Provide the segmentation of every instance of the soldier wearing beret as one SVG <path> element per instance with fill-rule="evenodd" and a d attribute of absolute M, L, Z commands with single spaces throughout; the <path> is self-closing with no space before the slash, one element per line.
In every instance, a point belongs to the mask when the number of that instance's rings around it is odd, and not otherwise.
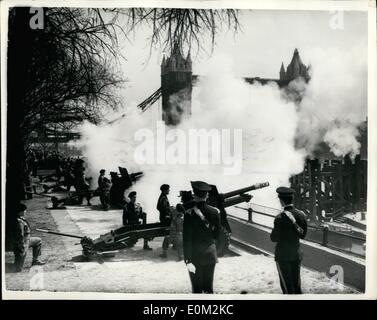
<path fill-rule="evenodd" d="M 274 221 L 274 227 L 270 235 L 271 241 L 276 242 L 275 253 L 275 259 L 279 275 L 281 288 L 284 294 L 301 294 L 300 268 L 302 257 L 302 253 L 300 249 L 300 239 L 302 239 L 306 236 L 307 228 L 306 215 L 301 211 L 295 208 L 293 204 L 294 194 L 295 193 L 293 189 L 285 187 L 278 187 L 276 191 L 282 206 L 284 208 L 282 212 L 277 215 Z"/>
<path fill-rule="evenodd" d="M 141 219 L 143 224 L 146 224 L 147 217 L 145 212 L 142 211 L 142 209 L 139 204 L 136 203 L 136 195 L 137 195 L 136 191 L 133 191 L 128 194 L 129 201 L 124 205 L 123 210 L 123 225 L 135 225 L 140 223 L 138 219 Z M 144 238 L 144 244 L 143 249 L 146 250 L 151 250 L 153 249 L 148 246 L 148 240 Z"/>
<path fill-rule="evenodd" d="M 213 293 L 213 281 L 215 266 L 217 262 L 216 240 L 218 239 L 220 227 L 220 217 L 218 208 L 210 206 L 206 203 L 211 186 L 204 182 L 200 181 L 191 182 L 193 190 L 195 204 L 193 208 L 186 211 L 184 216 L 183 225 L 183 246 L 184 260 L 187 266 L 192 286 L 192 293 Z"/>
<path fill-rule="evenodd" d="M 24 204 L 20 203 L 16 206 L 17 215 L 17 219 L 14 232 L 13 233 L 13 249 L 15 257 L 15 261 L 14 263 L 16 272 L 21 272 L 23 268 L 28 249 L 32 247 L 33 253 L 32 262 L 32 266 L 39 265 L 43 265 L 46 263 L 40 260 L 39 258 L 41 254 L 42 240 L 38 237 L 31 237 L 31 230 L 30 226 L 28 222 L 24 216 L 27 208 Z"/>

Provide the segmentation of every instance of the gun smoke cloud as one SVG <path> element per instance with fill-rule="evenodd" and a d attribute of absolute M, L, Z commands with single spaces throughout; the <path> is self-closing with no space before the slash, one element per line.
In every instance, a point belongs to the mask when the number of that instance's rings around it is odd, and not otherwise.
<path fill-rule="evenodd" d="M 337 156 L 344 156 L 349 155 L 353 160 L 360 150 L 360 144 L 357 140 L 359 133 L 358 127 L 366 120 L 367 112 L 367 52 L 361 48 L 351 48 L 346 52 L 335 49 L 314 49 L 310 58 L 312 66 L 311 71 L 311 80 L 306 86 L 301 83 L 292 83 L 303 91 L 302 100 L 298 108 L 298 115 L 299 119 L 296 136 L 297 148 L 303 148 L 310 157 L 321 157 L 321 152 L 324 143 Z"/>
<path fill-rule="evenodd" d="M 163 182 L 171 185 L 170 204 L 177 204 L 179 190 L 190 190 L 190 180 L 204 180 L 217 186 L 220 192 L 225 192 L 259 182 L 270 181 L 270 187 L 254 193 L 253 202 L 278 207 L 276 199 L 275 188 L 280 185 L 287 185 L 291 176 L 299 173 L 303 170 L 306 157 L 317 157 L 325 144 L 337 157 L 349 154 L 352 158 L 359 152 L 358 127 L 366 118 L 367 105 L 366 84 L 366 59 L 354 59 L 360 56 L 360 51 L 356 49 L 345 52 L 339 52 L 333 49 L 327 50 L 314 49 L 309 58 L 311 64 L 311 81 L 307 84 L 299 79 L 290 84 L 290 93 L 301 98 L 300 102 L 295 102 L 289 94 L 282 92 L 275 83 L 250 85 L 234 74 L 231 58 L 220 55 L 212 58 L 193 93 L 192 110 L 191 116 L 185 116 L 183 121 L 175 128 L 186 134 L 193 129 L 242 130 L 242 169 L 238 175 L 224 175 L 223 164 L 157 163 L 147 163 L 140 166 L 135 161 L 134 155 L 140 141 L 135 140 L 135 133 L 142 128 L 156 132 L 156 121 L 161 120 L 160 115 L 149 111 L 142 113 L 133 105 L 112 115 L 112 119 L 125 112 L 126 116 L 113 123 L 96 126 L 89 123 L 82 124 L 81 131 L 82 138 L 78 144 L 87 159 L 91 176 L 95 177 L 101 168 L 111 171 L 117 171 L 118 166 L 127 167 L 130 172 L 143 171 L 145 176 L 132 187 L 138 192 L 138 200 L 153 221 L 158 219 L 155 206 L 159 193 L 159 187 Z M 212 157 L 213 148 L 208 148 L 208 158 Z M 188 103 L 173 96 L 176 103 Z M 177 136 L 170 141 L 177 144 Z"/>

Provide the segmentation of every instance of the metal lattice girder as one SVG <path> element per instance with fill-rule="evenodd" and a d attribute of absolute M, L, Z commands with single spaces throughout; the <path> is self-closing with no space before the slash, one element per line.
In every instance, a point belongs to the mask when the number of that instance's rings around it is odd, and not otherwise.
<path fill-rule="evenodd" d="M 146 110 L 160 98 L 162 93 L 161 90 L 161 88 L 160 88 L 157 90 L 150 96 L 142 102 L 136 106 L 139 108 L 144 112 Z M 123 114 L 119 117 L 117 117 L 117 118 L 107 122 L 107 124 L 112 124 L 120 120 L 125 117 L 125 114 Z"/>
<path fill-rule="evenodd" d="M 157 90 L 150 96 L 142 102 L 136 107 L 140 108 L 143 112 L 146 110 L 158 100 L 161 96 L 162 92 L 161 87 Z"/>

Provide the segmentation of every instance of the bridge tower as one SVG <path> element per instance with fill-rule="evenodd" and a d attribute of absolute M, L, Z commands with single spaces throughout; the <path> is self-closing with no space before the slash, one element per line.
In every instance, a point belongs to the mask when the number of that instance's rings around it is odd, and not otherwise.
<path fill-rule="evenodd" d="M 172 51 L 171 56 L 167 58 L 163 57 L 161 68 L 161 83 L 162 105 L 162 119 L 166 125 L 178 125 L 183 117 L 191 115 L 191 105 L 192 83 L 192 63 L 190 53 L 184 58 L 178 45 L 176 45 Z"/>
<path fill-rule="evenodd" d="M 286 72 L 284 69 L 283 63 L 280 70 L 280 80 L 288 80 L 289 82 L 299 77 L 303 78 L 305 81 L 309 81 L 310 77 L 308 71 L 308 66 L 304 65 L 301 59 L 297 48 L 296 48 L 293 55 L 292 59 L 290 63 L 287 67 Z"/>

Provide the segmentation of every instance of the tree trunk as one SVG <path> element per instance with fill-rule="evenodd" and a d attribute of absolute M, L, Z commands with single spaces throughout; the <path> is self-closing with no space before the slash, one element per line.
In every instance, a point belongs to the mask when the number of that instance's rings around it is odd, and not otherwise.
<path fill-rule="evenodd" d="M 9 28 L 8 39 L 7 90 L 7 133 L 6 156 L 6 201 L 5 206 L 6 210 L 6 244 L 9 244 L 10 236 L 12 228 L 16 219 L 15 205 L 24 199 L 24 170 L 25 166 L 24 135 L 21 129 L 25 113 L 24 100 L 28 78 L 27 74 L 30 66 L 33 47 L 32 44 L 33 36 L 32 31 L 29 26 L 29 21 L 30 17 L 29 8 L 16 8 L 10 10 Z"/>

